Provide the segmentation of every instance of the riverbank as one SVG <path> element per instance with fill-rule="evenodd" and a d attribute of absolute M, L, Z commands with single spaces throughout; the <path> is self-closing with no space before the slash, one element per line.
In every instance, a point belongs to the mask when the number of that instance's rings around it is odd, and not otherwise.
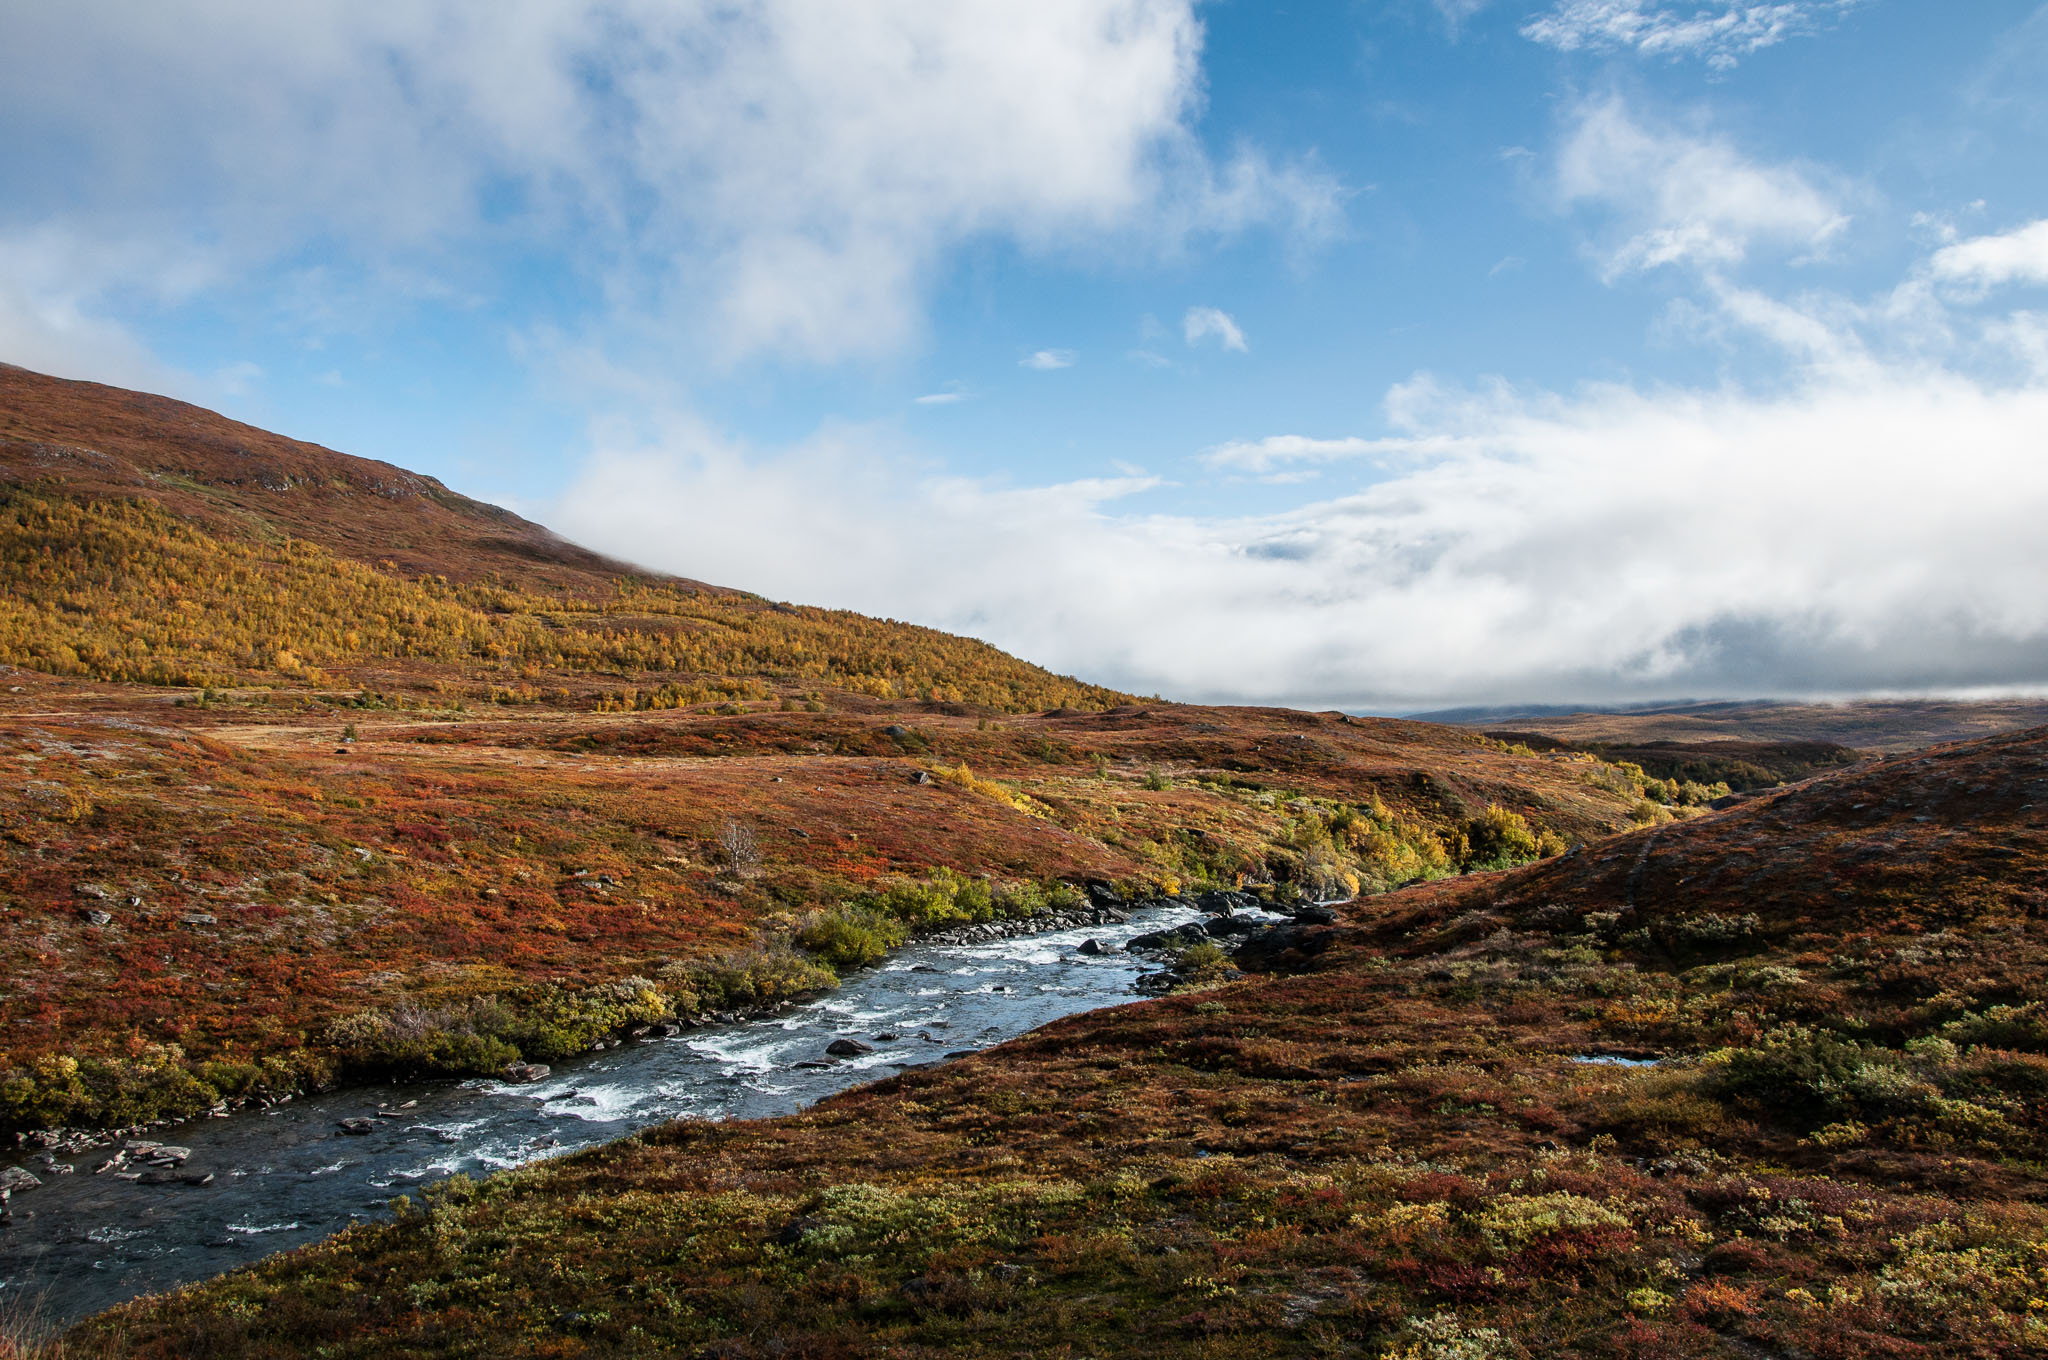
<path fill-rule="evenodd" d="M 1124 947 L 1137 935 L 1197 919 L 1193 907 L 1073 911 L 1036 929 L 970 927 L 917 941 L 835 990 L 752 1019 L 706 1023 L 667 1037 L 652 1033 L 568 1060 L 528 1084 L 480 1078 L 332 1090 L 186 1127 L 173 1137 L 151 1134 L 186 1154 L 174 1168 L 140 1153 L 122 1171 L 94 1175 L 88 1164 L 19 1197 L 15 1222 L 0 1229 L 0 1298 L 41 1295 L 48 1319 L 64 1323 L 134 1295 L 188 1282 L 389 1214 L 388 1200 L 458 1174 L 478 1176 L 583 1149 L 675 1118 L 753 1118 L 789 1112 L 854 1085 L 952 1059 L 1079 1010 L 1129 1000 L 1149 963 Z M 849 1040 L 868 1051 L 840 1058 L 829 1047 Z M 367 1132 L 347 1133 L 343 1121 L 367 1121 Z"/>

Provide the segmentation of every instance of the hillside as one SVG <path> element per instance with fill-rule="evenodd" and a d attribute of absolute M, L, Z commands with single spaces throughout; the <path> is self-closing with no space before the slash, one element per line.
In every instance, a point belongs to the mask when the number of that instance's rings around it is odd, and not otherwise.
<path fill-rule="evenodd" d="M 432 1193 L 386 1225 L 98 1319 L 78 1339 L 132 1355 L 708 1355 L 1362 1355 L 1417 1360 L 1569 1356 L 2023 1357 L 2048 1349 L 2048 1210 L 2043 1209 L 2048 1033 L 2041 1018 L 2048 866 L 2048 729 L 1848 769 L 1690 821 L 1648 828 L 1521 869 L 1423 884 L 1350 905 L 1335 926 L 1291 926 L 1250 952 L 1277 971 L 1180 996 L 1079 1016 L 998 1049 L 846 1094 L 793 1118 L 750 1124 L 680 1123 L 599 1151 Z"/>
<path fill-rule="evenodd" d="M 1417 715 L 1417 720 L 1441 722 L 1483 729 L 1529 731 L 1583 745 L 1639 746 L 1669 742 L 1712 752 L 1726 743 L 1765 745 L 1822 743 L 1873 753 L 1895 754 L 1936 744 L 2024 729 L 2048 722 L 2048 698 L 1968 700 L 1862 700 L 1833 703 L 1802 703 L 1778 701 L 1704 702 L 1651 707 L 1575 711 L 1556 707 L 1464 709 Z"/>
<path fill-rule="evenodd" d="M 578 547 L 503 509 L 461 497 L 432 478 L 277 435 L 169 398 L 47 376 L 0 363 L 0 481 L 17 486 L 51 482 L 70 497 L 93 500 L 145 500 L 222 537 L 274 542 L 287 537 L 305 540 L 339 556 L 366 563 L 390 562 L 404 576 L 440 575 L 459 582 L 492 581 L 531 590 L 607 595 L 614 577 L 636 575 L 633 569 Z"/>
<path fill-rule="evenodd" d="M 1694 815 L 1722 788 L 1652 778 L 1581 753 L 1534 754 L 1455 728 L 1322 714 L 1145 703 L 1039 669 L 968 638 L 616 569 L 530 525 L 398 470 L 268 435 L 164 399 L 0 371 L 6 485 L 0 505 L 0 759 L 18 775 L 0 794 L 0 1130 L 132 1124 L 344 1080 L 499 1071 L 511 1059 L 556 1060 L 647 1020 L 744 1009 L 823 987 L 919 929 L 1071 907 L 1089 878 L 1144 896 L 1217 886 L 1252 888 L 1274 901 L 1333 896 L 1530 859 L 1621 827 Z"/>
<path fill-rule="evenodd" d="M 441 706 L 456 702 L 666 708 L 741 698 L 815 699 L 820 686 L 1017 710 L 1066 706 L 1101 709 L 1124 696 L 1043 671 L 971 639 L 848 613 L 777 604 L 744 593 L 636 571 L 578 548 L 507 512 L 453 494 L 432 479 L 256 430 L 180 402 L 0 368 L 0 663 L 100 680 L 182 686 L 366 691 L 378 702 Z"/>

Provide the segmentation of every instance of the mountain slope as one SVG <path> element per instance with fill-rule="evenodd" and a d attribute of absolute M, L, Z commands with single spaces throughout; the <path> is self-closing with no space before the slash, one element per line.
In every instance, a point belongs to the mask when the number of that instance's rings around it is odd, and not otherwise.
<path fill-rule="evenodd" d="M 1124 696 L 1046 672 L 972 639 L 839 611 L 782 606 L 745 593 L 637 571 L 579 548 L 508 512 L 453 494 L 431 478 L 273 435 L 176 401 L 0 367 L 0 662 L 58 673 L 162 685 L 368 688 L 475 701 L 664 707 L 742 697 L 811 697 L 823 685 L 876 695 L 967 702 L 1005 711 L 1064 706 L 1103 708 Z"/>
<path fill-rule="evenodd" d="M 145 499 L 227 538 L 303 538 L 343 557 L 366 563 L 391 562 L 404 575 L 438 574 L 459 582 L 490 580 L 520 588 L 604 594 L 615 577 L 645 574 L 574 545 L 508 511 L 455 494 L 432 478 L 267 432 L 169 398 L 47 376 L 0 363 L 0 479 L 19 485 L 50 481 L 77 498 Z"/>

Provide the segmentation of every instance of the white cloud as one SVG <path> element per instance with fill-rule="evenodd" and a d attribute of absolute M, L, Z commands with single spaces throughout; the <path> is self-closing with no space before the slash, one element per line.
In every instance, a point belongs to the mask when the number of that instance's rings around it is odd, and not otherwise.
<path fill-rule="evenodd" d="M 1559 200 L 1568 207 L 1591 205 L 1608 213 L 1611 227 L 1599 251 L 1606 278 L 1674 263 L 1713 269 L 1741 263 L 1755 243 L 1771 243 L 1805 255 L 1821 252 L 1850 222 L 1836 196 L 1814 183 L 1812 173 L 1793 166 L 1760 164 L 1745 157 L 1725 140 L 1647 126 L 1617 97 L 1581 106 L 1559 155 L 1555 184 Z"/>
<path fill-rule="evenodd" d="M 924 405 L 942 405 L 958 403 L 969 399 L 969 394 L 964 390 L 957 387 L 950 387 L 942 391 L 920 395 L 914 399 L 915 404 Z"/>
<path fill-rule="evenodd" d="M 1041 371 L 1053 371 L 1073 367 L 1078 361 L 1078 353 L 1070 349 L 1042 349 L 1031 354 L 1019 361 L 1021 367 Z"/>
<path fill-rule="evenodd" d="M 1733 67 L 1739 59 L 1797 36 L 1813 33 L 1862 0 L 1778 0 L 1774 3 L 1736 3 L 1704 8 L 1692 3 L 1675 5 L 1662 0 L 1559 0 L 1549 13 L 1531 20 L 1521 30 L 1526 38 L 1566 52 L 1631 50 L 1646 56 L 1701 59 L 1719 70 Z"/>
<path fill-rule="evenodd" d="M 1339 186 L 1313 164 L 1280 163 L 1253 146 L 1218 164 L 1192 131 L 1201 106 L 1200 29 L 1192 0 L 1046 0 L 1026 6 L 902 0 L 823 6 L 804 0 L 507 0 L 483 7 L 446 0 L 391 6 L 312 0 L 281 6 L 253 0 L 80 0 L 10 10 L 0 60 L 0 233 L 155 243 L 220 284 L 328 248 L 348 270 L 415 270 L 461 292 L 491 292 L 494 259 L 549 254 L 584 274 L 601 306 L 659 336 L 685 330 L 703 355 L 728 362 L 761 353 L 821 362 L 888 352 L 918 333 L 926 282 L 945 251 L 975 238 L 1000 237 L 1028 250 L 1167 250 L 1190 237 L 1267 226 L 1310 238 L 1329 233 L 1339 214 Z M 161 291 L 155 275 L 107 252 L 96 275 L 78 274 L 80 302 L 108 311 L 133 290 Z"/>
<path fill-rule="evenodd" d="M 1885 306 L 1796 306 L 1731 290 L 1707 291 L 1700 305 L 1784 350 L 1787 381 L 1773 392 L 1594 385 L 1571 393 L 1452 388 L 1422 378 L 1387 394 L 1389 434 L 1374 438 L 1271 437 L 1212 450 L 1211 466 L 1269 474 L 1370 463 L 1370 484 L 1275 515 L 1200 518 L 1147 512 L 1131 499 L 1159 483 L 1136 476 L 1021 489 L 935 475 L 895 455 L 881 433 L 837 428 L 779 454 L 732 449 L 685 423 L 663 438 L 609 445 L 551 516 L 585 541 L 689 575 L 968 631 L 1059 669 L 1173 697 L 1400 709 L 1452 703 L 1917 690 L 2037 684 L 2048 678 L 2048 596 L 2039 591 L 2039 526 L 2048 520 L 2048 463 L 2038 452 L 2048 421 L 2048 327 L 2024 312 L 1975 324 L 1948 317 L 1959 339 L 1947 360 L 1889 344 Z M 1948 362 L 1997 343 L 2035 346 L 2040 364 L 2000 383 Z"/>
<path fill-rule="evenodd" d="M 1972 238 L 1946 246 L 1934 255 L 1929 269 L 1936 280 L 1981 288 L 2017 283 L 2048 284 L 2048 218 L 2002 234 Z"/>
<path fill-rule="evenodd" d="M 1430 0 L 1433 6 L 1454 38 L 1461 32 L 1465 23 L 1490 4 L 1492 0 Z"/>
<path fill-rule="evenodd" d="M 118 274 L 151 280 L 157 288 L 175 293 L 190 276 L 190 261 L 138 245 L 131 248 L 111 247 L 90 238 L 47 229 L 10 233 L 0 229 L 0 360 L 51 372 L 85 374 L 99 380 L 202 400 L 211 394 L 204 383 L 159 361 L 129 328 L 103 316 L 95 287 L 79 281 Z"/>
<path fill-rule="evenodd" d="M 239 397 L 248 395 L 264 378 L 264 370 L 252 361 L 242 360 L 223 367 L 214 373 L 213 380 L 218 387 L 229 395 Z"/>
<path fill-rule="evenodd" d="M 1380 450 L 1376 441 L 1357 438 L 1320 439 L 1294 435 L 1267 436 L 1257 441 L 1230 441 L 1202 454 L 1202 462 L 1213 469 L 1257 475 L 1270 473 L 1280 466 L 1306 463 L 1325 463 L 1366 457 Z"/>
<path fill-rule="evenodd" d="M 1183 320 L 1183 333 L 1186 343 L 1192 346 L 1207 338 L 1215 338 L 1226 351 L 1247 352 L 1248 347 L 1244 333 L 1232 317 L 1220 309 L 1203 305 L 1188 308 Z"/>

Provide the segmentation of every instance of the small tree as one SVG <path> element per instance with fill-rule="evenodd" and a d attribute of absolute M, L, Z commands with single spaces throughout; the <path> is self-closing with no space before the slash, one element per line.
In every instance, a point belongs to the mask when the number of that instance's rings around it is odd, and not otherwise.
<path fill-rule="evenodd" d="M 719 833 L 718 843 L 730 869 L 738 877 L 748 877 L 758 870 L 762 858 L 756 836 L 750 827 L 736 820 L 729 819 Z"/>

